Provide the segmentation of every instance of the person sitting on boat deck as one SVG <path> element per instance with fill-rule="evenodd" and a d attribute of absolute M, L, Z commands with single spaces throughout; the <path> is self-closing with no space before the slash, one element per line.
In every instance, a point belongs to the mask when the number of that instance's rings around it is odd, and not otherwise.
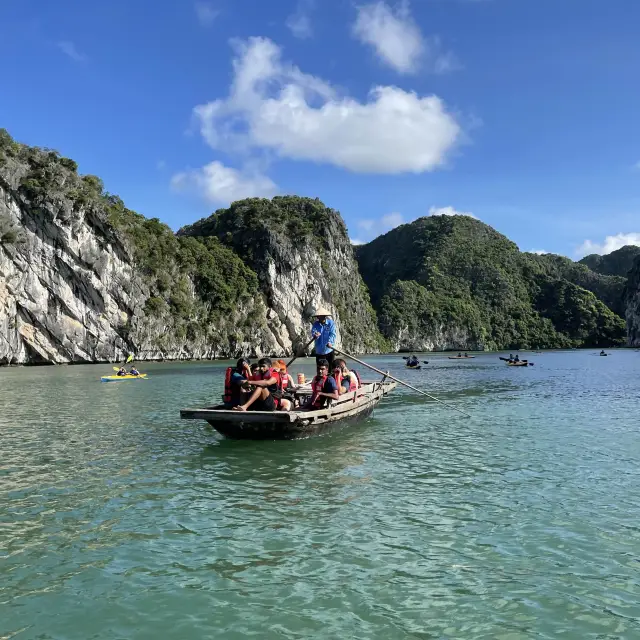
<path fill-rule="evenodd" d="M 235 369 L 231 370 L 231 367 L 227 371 L 227 376 L 225 380 L 225 386 L 223 399 L 224 403 L 227 408 L 232 408 L 242 403 L 249 389 L 246 385 L 247 381 L 251 378 L 251 372 L 249 360 L 245 358 L 240 358 L 237 362 Z"/>
<path fill-rule="evenodd" d="M 329 362 L 325 359 L 319 359 L 317 366 L 317 375 L 313 378 L 311 386 L 313 394 L 307 403 L 302 407 L 306 410 L 313 410 L 320 409 L 326 406 L 330 400 L 335 400 L 339 399 L 339 390 L 335 378 L 329 375 Z"/>
<path fill-rule="evenodd" d="M 292 376 L 288 373 L 286 364 L 284 360 L 277 360 L 274 364 L 274 369 L 279 373 L 281 382 L 280 386 L 283 399 L 287 400 L 291 403 L 291 407 L 296 406 L 297 402 L 295 395 L 295 383 Z"/>
<path fill-rule="evenodd" d="M 294 387 L 295 383 L 292 376 L 288 373 L 286 364 L 284 360 L 277 360 L 274 366 L 275 369 L 279 371 L 282 379 L 282 387 L 283 391 L 287 390 L 291 391 Z"/>
<path fill-rule="evenodd" d="M 278 409 L 285 411 L 291 410 L 291 401 L 282 397 L 281 381 L 279 373 L 273 369 L 271 360 L 268 358 L 263 358 L 258 361 L 258 373 L 254 375 L 246 382 L 246 386 L 255 388 L 250 395 L 243 403 L 233 407 L 234 410 L 243 411 L 251 410 L 256 411 L 274 411 Z"/>
<path fill-rule="evenodd" d="M 339 393 L 342 394 L 355 391 L 359 388 L 359 383 L 356 374 L 348 369 L 345 360 L 341 359 L 336 359 L 334 363 L 334 378 L 337 382 Z"/>
<path fill-rule="evenodd" d="M 336 340 L 336 327 L 329 310 L 321 306 L 315 310 L 316 321 L 313 324 L 311 330 L 312 336 L 315 340 L 316 366 L 319 366 L 320 360 L 327 360 L 329 367 L 329 371 L 333 370 L 333 362 L 335 355 L 333 346 Z"/>
<path fill-rule="evenodd" d="M 118 370 L 117 375 L 118 376 L 126 376 L 127 374 L 126 368 L 122 367 Z"/>
<path fill-rule="evenodd" d="M 129 375 L 135 376 L 139 376 L 140 374 L 138 370 L 133 366 L 132 366 L 129 372 Z"/>
<path fill-rule="evenodd" d="M 419 363 L 418 359 L 413 353 L 407 361 L 407 365 L 411 367 L 417 366 Z"/>

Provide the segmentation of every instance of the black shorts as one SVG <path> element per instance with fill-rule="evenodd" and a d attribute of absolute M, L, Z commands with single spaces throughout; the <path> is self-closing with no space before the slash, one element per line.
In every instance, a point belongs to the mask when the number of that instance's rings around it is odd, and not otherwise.
<path fill-rule="evenodd" d="M 260 398 L 253 403 L 249 408 L 250 411 L 275 411 L 276 409 L 275 402 L 273 397 L 270 393 L 265 400 Z"/>

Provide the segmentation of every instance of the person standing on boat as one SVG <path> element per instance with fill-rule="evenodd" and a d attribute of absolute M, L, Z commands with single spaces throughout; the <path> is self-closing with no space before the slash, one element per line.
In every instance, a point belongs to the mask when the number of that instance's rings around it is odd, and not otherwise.
<path fill-rule="evenodd" d="M 311 330 L 312 336 L 315 340 L 316 365 L 319 366 L 320 360 L 326 360 L 329 367 L 329 371 L 333 371 L 333 363 L 335 356 L 334 349 L 334 345 L 336 341 L 336 330 L 335 323 L 331 317 L 331 312 L 326 308 L 321 306 L 315 311 L 316 320 L 313 324 Z"/>

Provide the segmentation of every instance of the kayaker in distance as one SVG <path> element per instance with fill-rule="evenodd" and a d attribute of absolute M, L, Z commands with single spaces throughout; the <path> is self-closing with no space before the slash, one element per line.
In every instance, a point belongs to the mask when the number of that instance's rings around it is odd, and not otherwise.
<path fill-rule="evenodd" d="M 459 358 L 463 357 L 462 356 L 461 352 L 459 352 L 457 356 Z"/>
<path fill-rule="evenodd" d="M 321 360 L 325 360 L 328 362 L 329 370 L 333 371 L 333 363 L 335 356 L 333 348 L 336 340 L 336 331 L 335 324 L 331 317 L 331 312 L 326 308 L 321 306 L 315 311 L 316 320 L 313 324 L 311 330 L 312 336 L 315 340 L 316 365 L 318 366 Z"/>
<path fill-rule="evenodd" d="M 601 356 L 606 355 L 607 355 L 605 351 L 603 350 L 601 350 L 600 354 Z"/>
<path fill-rule="evenodd" d="M 127 374 L 126 368 L 122 367 L 118 370 L 117 375 L 118 376 L 126 376 Z"/>
<path fill-rule="evenodd" d="M 135 376 L 139 376 L 140 374 L 138 370 L 134 367 L 132 366 L 129 372 L 129 375 Z"/>
<path fill-rule="evenodd" d="M 416 357 L 413 353 L 407 361 L 407 366 L 412 367 L 416 367 L 419 363 L 419 361 L 417 357 Z"/>
<path fill-rule="evenodd" d="M 518 355 L 516 354 L 515 358 L 512 360 L 515 362 L 519 362 L 520 360 Z"/>

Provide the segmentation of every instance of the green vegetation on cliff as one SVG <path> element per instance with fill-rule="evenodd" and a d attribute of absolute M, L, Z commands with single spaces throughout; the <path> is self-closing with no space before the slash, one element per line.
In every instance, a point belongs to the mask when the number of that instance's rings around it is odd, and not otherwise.
<path fill-rule="evenodd" d="M 380 325 L 384 335 L 393 342 L 402 342 L 401 336 L 416 337 L 437 334 L 446 325 L 466 334 L 469 345 L 487 348 L 520 348 L 616 345 L 624 342 L 624 322 L 591 292 L 573 282 L 574 278 L 594 289 L 605 286 L 597 275 L 591 276 L 586 268 L 556 256 L 538 256 L 520 252 L 515 244 L 485 224 L 468 216 L 431 216 L 399 227 L 366 245 L 357 248 L 357 255 L 361 272 L 379 312 Z"/>
<path fill-rule="evenodd" d="M 579 262 L 585 265 L 591 270 L 600 274 L 611 276 L 618 276 L 626 279 L 634 264 L 635 259 L 640 255 L 640 247 L 632 245 L 627 245 L 606 255 L 591 254 L 586 256 Z"/>
<path fill-rule="evenodd" d="M 258 275 L 263 292 L 270 301 L 273 296 L 273 275 L 268 270 L 275 269 L 277 273 L 300 270 L 302 281 L 296 283 L 296 290 L 289 293 L 304 310 L 310 321 L 313 310 L 309 302 L 317 292 L 310 282 L 320 283 L 324 298 L 331 300 L 337 309 L 341 322 L 341 335 L 344 346 L 359 345 L 359 349 L 376 351 L 386 348 L 377 327 L 376 316 L 369 299 L 369 294 L 358 272 L 345 224 L 338 212 L 325 206 L 320 200 L 295 196 L 277 196 L 272 199 L 253 198 L 233 203 L 229 208 L 219 210 L 209 217 L 179 230 L 179 237 L 215 237 L 235 251 Z"/>

